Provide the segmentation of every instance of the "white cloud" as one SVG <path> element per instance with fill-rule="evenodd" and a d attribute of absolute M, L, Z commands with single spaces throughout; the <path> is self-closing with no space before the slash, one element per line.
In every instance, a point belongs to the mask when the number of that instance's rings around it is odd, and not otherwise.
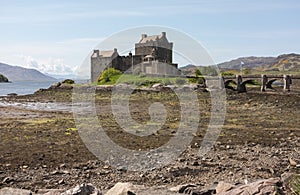
<path fill-rule="evenodd" d="M 71 67 L 65 64 L 63 60 L 61 59 L 55 59 L 51 58 L 44 60 L 40 60 L 36 59 L 31 56 L 29 56 L 19 55 L 19 56 L 23 61 L 24 62 L 20 65 L 26 68 L 29 68 L 38 70 L 42 72 L 43 73 L 60 75 L 69 74 L 75 74 L 77 67 Z"/>
<path fill-rule="evenodd" d="M 69 74 L 77 74 L 82 77 L 83 73 L 85 77 L 89 76 L 90 72 L 88 68 L 84 73 L 78 66 L 82 66 L 82 64 L 86 57 L 89 57 L 91 52 L 97 44 L 101 42 L 105 38 L 89 37 L 81 37 L 83 38 L 69 39 L 64 40 L 49 42 L 51 41 L 37 42 L 19 42 L 12 44 L 8 44 L 4 47 L 0 47 L 0 62 L 7 63 L 7 64 L 21 66 L 27 68 L 31 68 L 36 69 L 44 73 L 64 75 Z M 83 66 L 89 66 L 87 63 Z"/>

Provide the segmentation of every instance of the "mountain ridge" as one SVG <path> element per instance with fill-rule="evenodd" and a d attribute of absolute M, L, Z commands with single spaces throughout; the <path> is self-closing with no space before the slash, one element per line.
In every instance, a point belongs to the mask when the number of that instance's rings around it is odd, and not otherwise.
<path fill-rule="evenodd" d="M 39 82 L 48 81 L 56 81 L 58 80 L 54 78 L 46 75 L 35 69 L 29 69 L 18 66 L 14 66 L 3 63 L 0 63 L 0 74 L 2 74 L 6 76 L 9 80 L 10 81 L 35 81 Z"/>
<path fill-rule="evenodd" d="M 240 69 L 242 63 L 243 68 L 259 68 L 263 67 L 267 65 L 271 65 L 276 59 L 276 57 L 262 57 L 250 56 L 248 57 L 240 57 L 236 59 L 231 60 L 226 62 L 220 63 L 218 65 L 219 68 L 230 69 Z"/>
<path fill-rule="evenodd" d="M 217 64 L 218 68 L 222 71 L 237 70 L 244 69 L 249 69 L 259 71 L 271 71 L 275 72 L 286 71 L 300 72 L 300 54 L 291 53 L 289 54 L 282 54 L 276 57 L 259 57 L 253 56 L 245 57 L 241 57 L 228 61 Z M 180 68 L 180 69 L 184 74 L 189 75 L 194 74 L 195 70 L 198 68 L 202 69 L 206 67 L 212 67 L 210 66 L 197 66 L 190 64 L 189 64 L 185 66 Z"/>

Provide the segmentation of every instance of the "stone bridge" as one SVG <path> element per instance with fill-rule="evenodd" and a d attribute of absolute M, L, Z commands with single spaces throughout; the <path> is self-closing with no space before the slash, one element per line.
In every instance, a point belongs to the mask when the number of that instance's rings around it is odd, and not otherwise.
<path fill-rule="evenodd" d="M 300 79 L 300 75 L 267 75 L 263 74 L 265 75 L 246 75 L 226 76 L 222 77 L 222 82 L 224 82 L 224 87 L 229 89 L 236 90 L 239 92 L 245 92 L 247 91 L 246 86 L 248 84 L 256 84 L 258 80 L 261 84 L 261 91 L 263 92 L 267 90 L 265 89 L 273 89 L 272 84 L 276 81 L 282 81 L 284 91 L 290 91 L 291 86 L 292 84 L 292 80 L 296 79 Z M 216 80 L 212 77 L 205 77 L 205 79 L 208 86 L 209 81 Z M 230 86 L 231 82 L 237 86 L 236 89 L 234 87 Z"/>
<path fill-rule="evenodd" d="M 273 89 L 272 84 L 276 81 L 282 81 L 283 85 L 283 90 L 286 91 L 290 91 L 290 87 L 292 84 L 292 80 L 295 79 L 300 79 L 300 76 L 286 75 L 267 75 L 263 74 L 265 75 L 245 75 L 227 76 L 223 77 L 224 85 L 225 88 L 233 88 L 229 86 L 230 83 L 234 83 L 237 85 L 237 89 L 235 89 L 239 92 L 245 92 L 247 91 L 246 86 L 248 84 L 254 84 L 256 80 L 257 81 L 260 81 L 261 85 L 261 91 L 266 91 L 266 89 Z"/>

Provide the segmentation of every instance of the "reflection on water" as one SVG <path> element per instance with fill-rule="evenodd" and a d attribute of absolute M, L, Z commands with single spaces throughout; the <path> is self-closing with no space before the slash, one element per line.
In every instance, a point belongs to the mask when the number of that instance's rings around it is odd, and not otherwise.
<path fill-rule="evenodd" d="M 48 111 L 56 111 L 73 112 L 74 109 L 79 110 L 86 112 L 88 112 L 91 110 L 90 105 L 89 107 L 87 103 L 72 103 L 52 102 L 16 102 L 6 101 L 4 98 L 0 99 L 0 107 L 11 107 L 25 109 L 33 110 Z"/>

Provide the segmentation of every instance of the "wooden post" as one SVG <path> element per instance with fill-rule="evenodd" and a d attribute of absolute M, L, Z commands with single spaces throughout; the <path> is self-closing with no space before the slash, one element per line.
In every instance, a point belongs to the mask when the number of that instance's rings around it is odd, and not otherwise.
<path fill-rule="evenodd" d="M 292 83 L 291 76 L 289 75 L 284 75 L 283 79 L 284 85 L 284 91 L 290 91 L 290 86 Z"/>
<path fill-rule="evenodd" d="M 268 81 L 268 77 L 266 75 L 262 75 L 262 83 L 261 90 L 262 92 L 266 91 L 266 85 Z"/>

